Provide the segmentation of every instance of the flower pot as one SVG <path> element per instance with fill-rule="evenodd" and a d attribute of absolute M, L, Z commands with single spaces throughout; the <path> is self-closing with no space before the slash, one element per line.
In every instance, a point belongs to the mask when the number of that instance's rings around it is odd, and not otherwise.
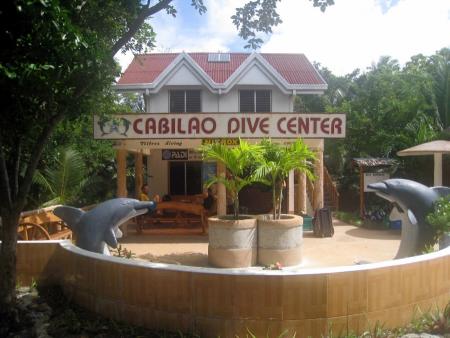
<path fill-rule="evenodd" d="M 439 250 L 442 250 L 448 247 L 450 247 L 450 233 L 444 233 L 439 239 Z"/>
<path fill-rule="evenodd" d="M 258 218 L 258 263 L 265 266 L 279 262 L 283 266 L 291 266 L 300 264 L 302 259 L 301 253 L 303 238 L 303 217 L 296 215 L 282 215 L 280 220 L 274 220 L 271 215 L 260 215 Z"/>
<path fill-rule="evenodd" d="M 235 220 L 230 216 L 212 217 L 208 219 L 209 243 L 208 248 L 208 260 L 210 265 L 223 268 L 237 268 L 248 267 L 256 264 L 257 248 L 257 221 L 255 217 L 241 215 L 240 220 Z"/>

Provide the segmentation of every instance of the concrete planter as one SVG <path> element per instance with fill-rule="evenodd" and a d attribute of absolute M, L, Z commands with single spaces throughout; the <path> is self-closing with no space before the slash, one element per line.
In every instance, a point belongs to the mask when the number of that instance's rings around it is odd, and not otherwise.
<path fill-rule="evenodd" d="M 301 253 L 303 238 L 303 218 L 300 216 L 290 215 L 282 215 L 280 220 L 273 220 L 271 215 L 264 215 L 258 216 L 258 264 L 265 265 L 269 265 L 278 262 L 283 266 L 291 266 L 300 264 L 302 259 Z"/>
<path fill-rule="evenodd" d="M 235 220 L 230 216 L 212 217 L 208 219 L 209 238 L 208 253 L 208 261 L 211 266 L 225 268 L 237 268 L 248 267 L 256 264 L 257 248 L 257 221 L 255 217 L 242 215 L 240 220 Z"/>

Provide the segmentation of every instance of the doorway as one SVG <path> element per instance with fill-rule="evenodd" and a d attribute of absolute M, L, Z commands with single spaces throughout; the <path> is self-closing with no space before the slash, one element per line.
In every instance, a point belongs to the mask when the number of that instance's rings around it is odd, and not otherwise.
<path fill-rule="evenodd" d="M 169 191 L 170 195 L 194 195 L 202 193 L 202 161 L 170 161 L 169 164 Z"/>

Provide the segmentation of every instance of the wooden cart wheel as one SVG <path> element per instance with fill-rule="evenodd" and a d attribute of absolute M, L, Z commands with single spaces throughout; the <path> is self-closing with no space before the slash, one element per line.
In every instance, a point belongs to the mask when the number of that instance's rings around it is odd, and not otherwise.
<path fill-rule="evenodd" d="M 40 225 L 32 223 L 21 223 L 19 226 L 18 232 L 18 236 L 20 240 L 50 240 L 50 236 L 46 229 Z"/>

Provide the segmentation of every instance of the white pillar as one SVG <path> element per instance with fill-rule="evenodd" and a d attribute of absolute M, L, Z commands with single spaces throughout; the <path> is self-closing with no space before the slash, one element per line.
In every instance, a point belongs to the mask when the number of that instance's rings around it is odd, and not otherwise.
<path fill-rule="evenodd" d="M 294 214 L 295 210 L 295 193 L 294 176 L 294 172 L 292 169 L 289 173 L 288 180 L 288 196 L 287 210 L 289 214 Z"/>
<path fill-rule="evenodd" d="M 442 186 L 442 153 L 434 153 L 434 186 Z"/>

